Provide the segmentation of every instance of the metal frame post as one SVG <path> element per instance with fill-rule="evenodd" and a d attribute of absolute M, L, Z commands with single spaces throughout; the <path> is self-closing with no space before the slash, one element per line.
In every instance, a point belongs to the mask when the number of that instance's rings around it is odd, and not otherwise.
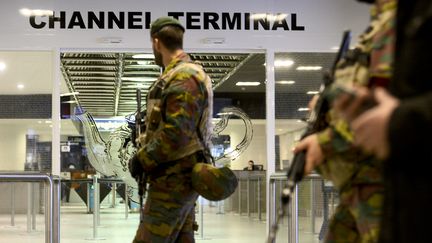
<path fill-rule="evenodd" d="M 15 188 L 14 183 L 11 183 L 11 226 L 14 227 L 15 225 Z"/>
<path fill-rule="evenodd" d="M 257 190 L 258 190 L 257 195 L 258 193 L 257 198 L 258 202 L 257 200 L 258 213 L 258 218 L 261 222 L 262 218 L 261 213 L 261 181 L 260 177 L 258 177 Z"/>
<path fill-rule="evenodd" d="M 241 205 L 242 201 L 242 194 L 241 190 L 242 192 L 241 183 L 242 185 L 241 181 L 242 183 L 241 177 L 238 182 L 238 189 L 239 195 L 238 206 L 239 214 L 240 216 L 242 212 L 241 208 L 242 209 Z"/>
<path fill-rule="evenodd" d="M 311 178 L 311 230 L 312 234 L 315 234 L 315 206 L 314 208 L 315 196 L 316 191 L 315 188 L 315 179 L 313 178 Z"/>
<path fill-rule="evenodd" d="M 298 243 L 298 216 L 297 212 L 298 206 L 298 185 L 296 185 L 293 193 L 291 201 L 289 205 L 290 215 L 289 214 L 290 217 L 288 221 L 288 235 L 289 243 Z"/>
<path fill-rule="evenodd" d="M 251 216 L 250 207 L 250 179 L 248 174 L 247 181 L 247 214 L 249 218 Z"/>
<path fill-rule="evenodd" d="M 90 205 L 91 201 L 90 203 L 91 188 L 91 184 L 89 182 L 85 183 L 87 184 L 87 201 L 86 199 L 87 203 L 87 213 L 91 213 L 92 211 Z"/>
<path fill-rule="evenodd" d="M 32 187 L 32 183 L 30 182 L 28 183 L 27 184 L 27 232 L 30 233 L 32 228 L 31 229 L 32 223 L 32 216 L 31 218 L 32 212 L 32 201 L 31 203 L 32 197 L 32 191 L 31 193 Z"/>
<path fill-rule="evenodd" d="M 93 236 L 92 238 L 88 238 L 85 240 L 105 240 L 105 238 L 98 237 L 97 227 L 98 225 L 98 213 L 99 215 L 98 209 L 97 209 L 99 205 L 98 204 L 99 198 L 98 200 L 96 195 L 97 193 L 98 178 L 97 175 L 93 175 L 93 188 L 94 186 L 93 196 Z"/>
<path fill-rule="evenodd" d="M 125 182 L 125 219 L 128 219 L 129 207 L 129 203 L 128 192 L 127 194 L 128 190 L 128 186 Z M 144 210 L 141 208 L 138 209 L 140 210 L 139 213 L 141 213 L 141 210 Z"/>
<path fill-rule="evenodd" d="M 32 230 L 36 231 L 36 206 L 34 202 L 35 192 L 35 188 L 36 184 L 34 183 L 32 183 L 31 186 L 31 204 L 32 220 Z"/>
<path fill-rule="evenodd" d="M 115 208 L 116 204 L 116 185 L 118 185 L 114 182 L 112 186 L 112 203 L 111 207 L 114 208 Z"/>

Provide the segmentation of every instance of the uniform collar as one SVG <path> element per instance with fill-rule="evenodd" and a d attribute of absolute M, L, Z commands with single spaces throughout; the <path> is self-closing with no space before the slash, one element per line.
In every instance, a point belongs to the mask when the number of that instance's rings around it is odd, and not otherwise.
<path fill-rule="evenodd" d="M 187 62 L 191 62 L 191 58 L 190 57 L 187 53 L 183 52 L 180 53 L 180 54 L 173 58 L 169 64 L 168 64 L 163 73 L 164 74 L 168 73 L 171 70 L 175 67 L 179 65 L 180 63 Z"/>

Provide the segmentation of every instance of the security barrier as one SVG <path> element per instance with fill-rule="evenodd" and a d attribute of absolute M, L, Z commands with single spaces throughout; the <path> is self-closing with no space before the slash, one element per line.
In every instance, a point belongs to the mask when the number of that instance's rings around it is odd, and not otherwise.
<path fill-rule="evenodd" d="M 22 182 L 27 182 L 31 183 L 38 182 L 44 182 L 45 187 L 45 243 L 60 243 L 60 223 L 59 219 L 60 211 L 60 178 L 51 175 L 40 173 L 26 173 L 0 172 L 0 182 L 7 182 L 11 183 Z M 31 184 L 29 184 L 29 195 L 31 196 L 33 190 Z M 13 224 L 14 210 L 12 206 L 12 213 L 11 220 Z M 28 220 L 28 229 L 31 224 Z M 30 207 L 29 207 L 28 215 L 31 207 L 32 207 L 29 202 Z M 33 219 L 33 225 L 36 220 Z"/>
<path fill-rule="evenodd" d="M 288 210 L 288 215 L 281 220 L 281 227 L 288 229 L 288 242 L 292 243 L 303 242 L 308 242 L 308 239 L 317 238 L 322 240 L 327 230 L 329 219 L 338 201 L 337 193 L 331 183 L 325 181 L 317 174 L 312 174 L 304 178 L 297 186 L 291 203 Z M 266 216 L 266 200 L 270 201 L 270 222 L 274 222 L 277 211 L 281 206 L 281 194 L 286 182 L 286 172 L 279 172 L 270 176 L 270 189 L 269 198 L 266 198 L 266 175 L 265 171 L 235 171 L 239 181 L 239 185 L 235 193 L 229 198 L 224 201 L 224 205 L 225 211 L 248 217 L 255 220 L 265 220 Z M 301 239 L 306 236 L 309 238 Z"/>

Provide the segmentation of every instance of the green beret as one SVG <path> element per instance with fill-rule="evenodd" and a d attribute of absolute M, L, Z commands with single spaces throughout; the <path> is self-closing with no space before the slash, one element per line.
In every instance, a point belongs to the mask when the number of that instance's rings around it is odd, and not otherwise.
<path fill-rule="evenodd" d="M 151 24 L 150 32 L 151 34 L 152 35 L 161 30 L 164 26 L 171 25 L 179 27 L 183 30 L 184 33 L 185 29 L 177 19 L 170 17 L 161 17 L 157 19 Z"/>

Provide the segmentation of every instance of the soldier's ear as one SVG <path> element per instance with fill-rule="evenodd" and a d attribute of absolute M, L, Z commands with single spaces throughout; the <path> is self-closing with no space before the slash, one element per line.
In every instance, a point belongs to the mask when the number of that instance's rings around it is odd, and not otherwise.
<path fill-rule="evenodd" d="M 154 47 L 156 51 L 160 52 L 161 47 L 161 43 L 159 39 L 157 38 L 153 38 L 152 41 L 153 47 Z"/>

